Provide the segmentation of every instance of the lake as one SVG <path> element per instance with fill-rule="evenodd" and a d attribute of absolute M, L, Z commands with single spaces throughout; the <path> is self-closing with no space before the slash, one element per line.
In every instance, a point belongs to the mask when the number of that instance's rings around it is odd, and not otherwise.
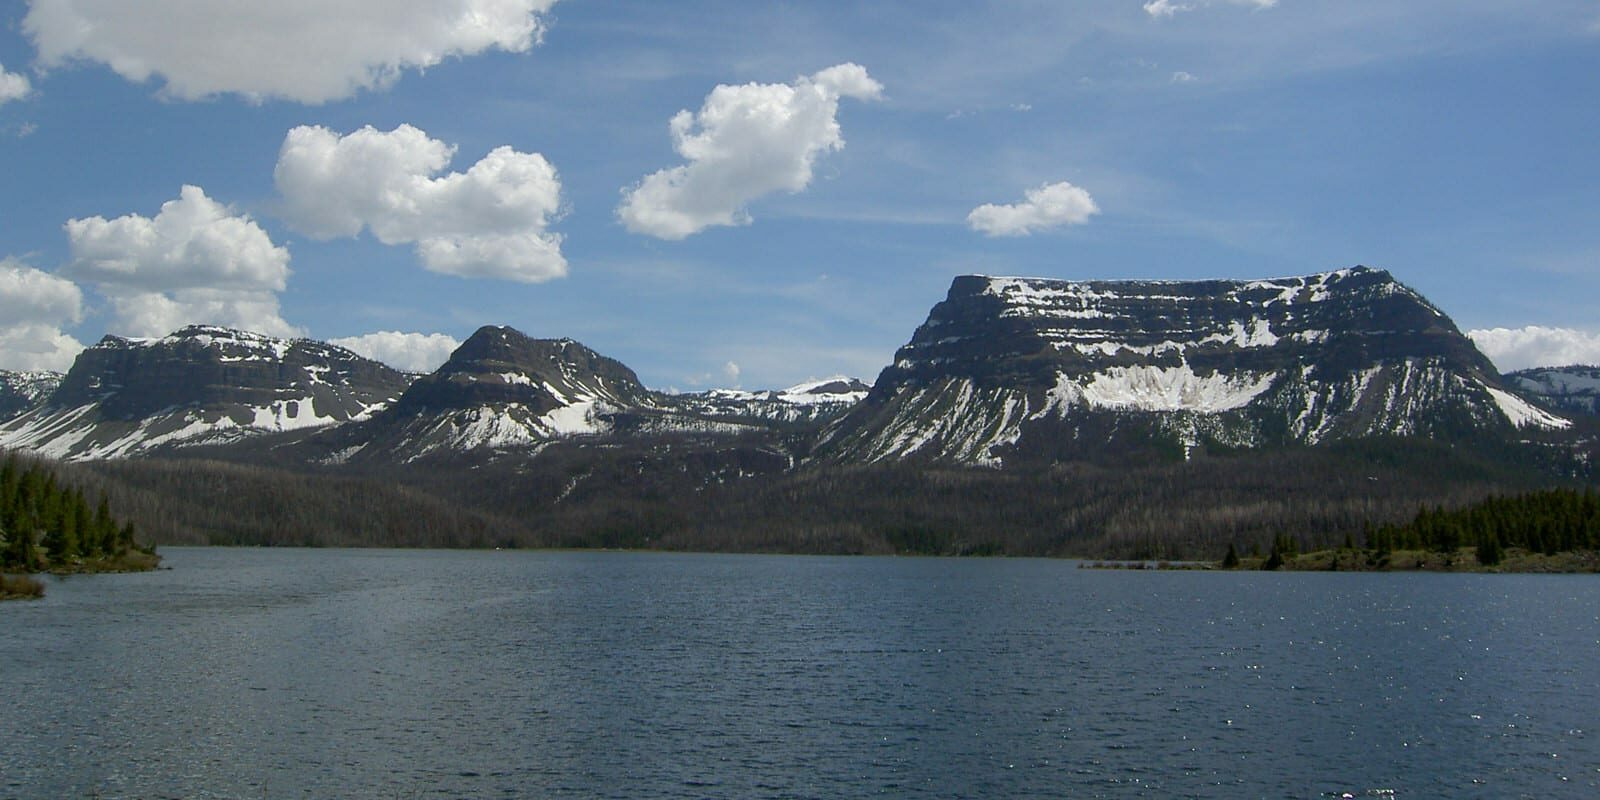
<path fill-rule="evenodd" d="M 163 572 L 50 580 L 44 601 L 0 605 L 0 797 L 373 798 L 1325 797 L 1600 797 L 1600 578 L 1586 576 L 1098 571 L 1050 560 L 693 555 L 637 553 L 166 548 Z"/>

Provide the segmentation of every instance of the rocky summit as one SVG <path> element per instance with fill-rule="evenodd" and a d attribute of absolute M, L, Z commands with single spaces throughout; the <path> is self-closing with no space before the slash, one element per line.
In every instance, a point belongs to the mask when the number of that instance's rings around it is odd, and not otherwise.
<path fill-rule="evenodd" d="M 867 399 L 826 433 L 821 454 L 844 462 L 920 459 L 998 466 L 1013 460 L 1053 460 L 1140 446 L 1192 452 L 1195 448 L 1311 444 L 1344 438 L 1385 435 L 1466 438 L 1531 428 L 1560 429 L 1571 423 L 1528 402 L 1509 390 L 1489 362 L 1440 310 L 1381 270 L 1360 267 L 1309 276 L 1255 281 L 1075 281 L 961 276 L 880 376 Z"/>
<path fill-rule="evenodd" d="M 342 348 L 308 339 L 288 340 L 214 326 L 194 325 L 155 340 L 108 336 L 82 352 L 56 389 L 40 405 L 0 426 L 0 446 L 26 449 L 68 460 L 116 458 L 185 446 L 223 443 L 258 435 L 327 426 L 365 417 L 394 401 L 409 382 L 407 375 Z"/>

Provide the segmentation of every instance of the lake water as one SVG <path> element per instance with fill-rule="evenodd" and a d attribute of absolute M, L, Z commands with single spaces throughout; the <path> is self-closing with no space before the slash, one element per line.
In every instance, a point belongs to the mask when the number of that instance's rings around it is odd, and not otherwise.
<path fill-rule="evenodd" d="M 1600 797 L 1600 576 L 1103 572 L 1051 560 L 789 557 L 606 553 L 196 549 L 168 548 L 160 573 L 51 580 L 45 601 L 0 604 L 0 797 L 750 798 L 919 797 Z"/>

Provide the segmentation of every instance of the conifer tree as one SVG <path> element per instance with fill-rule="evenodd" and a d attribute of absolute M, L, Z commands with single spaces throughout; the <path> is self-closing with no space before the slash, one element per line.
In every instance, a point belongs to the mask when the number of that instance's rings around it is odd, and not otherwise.
<path fill-rule="evenodd" d="M 1234 569 L 1238 567 L 1240 563 L 1240 558 L 1233 543 L 1230 542 L 1229 546 L 1224 558 L 1221 563 L 1221 566 L 1226 569 Z"/>

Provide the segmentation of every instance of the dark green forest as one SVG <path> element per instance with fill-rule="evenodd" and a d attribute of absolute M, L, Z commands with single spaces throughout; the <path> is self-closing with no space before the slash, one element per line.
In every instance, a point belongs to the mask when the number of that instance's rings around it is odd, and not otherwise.
<path fill-rule="evenodd" d="M 1593 490 L 1555 489 L 1512 496 L 1492 496 L 1462 509 L 1449 510 L 1438 506 L 1419 511 L 1413 519 L 1403 524 L 1385 525 L 1369 532 L 1369 547 L 1381 553 L 1396 550 L 1429 550 L 1448 553 L 1462 547 L 1474 548 L 1480 563 L 1490 565 L 1499 564 L 1507 550 L 1513 548 L 1549 555 L 1575 551 L 1600 549 L 1600 496 Z"/>
<path fill-rule="evenodd" d="M 90 496 L 81 486 L 60 479 L 55 468 L 45 462 L 9 454 L 0 467 L 0 571 L 24 572 L 93 570 L 136 549 L 134 524 L 113 517 L 109 498 L 102 493 L 91 507 Z"/>

